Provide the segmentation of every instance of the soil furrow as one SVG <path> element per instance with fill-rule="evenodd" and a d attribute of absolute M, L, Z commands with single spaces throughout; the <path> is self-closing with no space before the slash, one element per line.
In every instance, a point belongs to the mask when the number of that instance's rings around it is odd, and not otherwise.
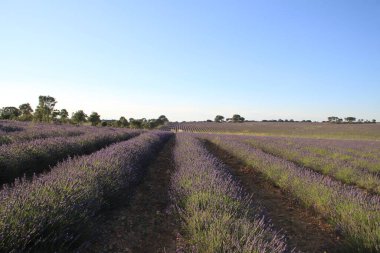
<path fill-rule="evenodd" d="M 314 212 L 303 207 L 294 200 L 289 194 L 285 193 L 266 180 L 264 176 L 229 153 L 209 141 L 206 141 L 206 146 L 210 152 L 215 155 L 230 167 L 232 173 L 241 183 L 245 190 L 253 195 L 253 201 L 258 203 L 263 209 L 265 216 L 269 218 L 276 229 L 281 231 L 286 235 L 288 244 L 290 248 L 295 248 L 302 252 L 310 252 L 314 253 L 321 252 L 345 252 L 344 247 L 342 242 L 343 238 L 334 231 L 333 227 L 326 222 L 322 217 Z"/>
<path fill-rule="evenodd" d="M 113 208 L 102 215 L 95 228 L 97 235 L 82 248 L 79 252 L 131 252 L 135 253 L 146 252 L 175 252 L 178 230 L 178 223 L 171 204 L 169 194 L 170 181 L 171 175 L 175 168 L 172 159 L 172 152 L 174 144 L 174 136 L 165 145 L 156 158 L 148 168 L 147 173 L 140 185 L 137 186 L 135 192 L 131 195 L 119 196 L 117 203 L 113 203 Z"/>

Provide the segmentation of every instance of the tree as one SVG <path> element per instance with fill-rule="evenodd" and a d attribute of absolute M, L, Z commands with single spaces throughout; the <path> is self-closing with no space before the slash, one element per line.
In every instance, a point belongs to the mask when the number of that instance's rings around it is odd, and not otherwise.
<path fill-rule="evenodd" d="M 19 108 L 21 115 L 19 117 L 20 120 L 25 121 L 29 121 L 33 119 L 33 114 L 32 116 L 33 110 L 28 102 L 20 105 Z"/>
<path fill-rule="evenodd" d="M 86 122 L 87 115 L 82 111 L 84 110 L 78 110 L 77 112 L 73 113 L 72 117 L 71 118 L 74 123 L 80 124 L 84 122 Z"/>
<path fill-rule="evenodd" d="M 329 117 L 328 118 L 328 122 L 337 123 L 339 120 L 339 118 L 335 116 L 331 116 Z"/>
<path fill-rule="evenodd" d="M 169 122 L 169 121 L 165 115 L 162 115 L 158 117 L 157 121 L 157 125 L 163 125 Z"/>
<path fill-rule="evenodd" d="M 245 118 L 240 116 L 239 114 L 234 114 L 232 118 L 232 121 L 235 122 L 244 122 L 245 120 Z"/>
<path fill-rule="evenodd" d="M 60 115 L 60 111 L 56 109 L 54 110 L 53 110 L 51 114 L 51 118 L 55 121 L 57 121 L 57 117 Z"/>
<path fill-rule="evenodd" d="M 357 121 L 356 120 L 356 118 L 354 117 L 346 117 L 345 120 L 346 121 L 350 123 Z"/>
<path fill-rule="evenodd" d="M 120 127 L 128 127 L 129 125 L 129 124 L 128 120 L 124 117 L 123 116 L 121 117 L 120 118 L 118 122 Z"/>
<path fill-rule="evenodd" d="M 35 111 L 34 117 L 35 121 L 46 122 L 50 122 L 52 118 L 52 115 L 55 105 L 57 102 L 54 97 L 46 96 L 39 96 L 39 103 Z"/>
<path fill-rule="evenodd" d="M 376 119 L 374 119 L 373 118 L 372 123 L 376 123 Z"/>
<path fill-rule="evenodd" d="M 216 122 L 220 122 L 218 123 L 223 122 L 224 118 L 223 116 L 219 115 L 217 115 L 214 120 Z"/>
<path fill-rule="evenodd" d="M 0 118 L 3 119 L 17 119 L 21 114 L 20 110 L 18 108 L 14 107 L 10 106 L 12 107 L 3 107 L 0 111 Z"/>
<path fill-rule="evenodd" d="M 142 128 L 142 120 L 134 119 L 135 118 L 130 118 L 129 120 L 130 124 L 130 128 L 135 128 L 139 129 Z"/>
<path fill-rule="evenodd" d="M 69 114 L 67 110 L 65 109 L 61 109 L 61 110 L 59 114 L 60 118 L 60 121 L 65 123 L 66 122 L 67 122 Z"/>
<path fill-rule="evenodd" d="M 20 113 L 21 111 L 21 115 L 29 115 L 33 113 L 33 109 L 31 107 L 29 103 L 26 103 L 19 106 Z"/>
<path fill-rule="evenodd" d="M 96 112 L 92 112 L 90 116 L 88 117 L 88 121 L 91 122 L 91 125 L 94 126 L 98 125 L 101 121 L 100 119 L 100 115 Z"/>

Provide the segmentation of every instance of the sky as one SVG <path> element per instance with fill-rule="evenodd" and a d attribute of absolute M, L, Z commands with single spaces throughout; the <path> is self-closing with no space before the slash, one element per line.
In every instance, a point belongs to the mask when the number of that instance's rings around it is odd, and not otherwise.
<path fill-rule="evenodd" d="M 57 99 L 56 109 L 66 108 L 70 112 L 82 109 L 88 114 L 96 110 L 104 119 L 115 119 L 121 116 L 137 118 L 156 118 L 163 113 L 172 121 L 187 121 L 212 119 L 218 114 L 229 117 L 236 113 L 250 120 L 274 119 L 315 120 L 325 120 L 328 116 L 351 117 L 380 120 L 380 1 L 376 0 L 263 0 L 259 1 L 219 0 L 214 1 L 202 0 L 123 1 L 77 0 L 58 1 L 0 0 L 0 107 L 15 106 L 28 102 L 34 107 L 38 104 L 38 95 L 50 95 Z"/>

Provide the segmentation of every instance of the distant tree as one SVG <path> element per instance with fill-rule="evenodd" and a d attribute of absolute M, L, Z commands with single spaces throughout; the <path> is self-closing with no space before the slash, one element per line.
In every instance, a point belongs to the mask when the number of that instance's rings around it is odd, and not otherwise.
<path fill-rule="evenodd" d="M 373 118 L 372 123 L 376 123 L 376 119 L 374 119 Z"/>
<path fill-rule="evenodd" d="M 19 108 L 21 115 L 19 117 L 20 120 L 25 121 L 31 121 L 33 118 L 33 114 L 32 116 L 33 110 L 28 102 L 20 105 Z"/>
<path fill-rule="evenodd" d="M 10 106 L 11 107 L 3 107 L 0 111 L 0 118 L 3 119 L 16 119 L 21 115 L 21 111 L 18 108 Z"/>
<path fill-rule="evenodd" d="M 158 124 L 156 125 L 163 125 L 169 122 L 169 121 L 165 115 L 160 115 L 162 116 L 159 116 L 156 123 Z"/>
<path fill-rule="evenodd" d="M 101 124 L 102 127 L 106 127 L 108 125 L 106 121 L 102 121 Z"/>
<path fill-rule="evenodd" d="M 118 120 L 120 127 L 128 127 L 129 125 L 129 124 L 128 120 L 124 117 L 122 117 L 124 116 L 120 117 L 119 122 Z"/>
<path fill-rule="evenodd" d="M 33 109 L 31 107 L 29 103 L 23 103 L 25 104 L 21 104 L 19 107 L 19 109 L 21 113 L 21 115 L 29 115 L 33 113 Z"/>
<path fill-rule="evenodd" d="M 240 116 L 239 114 L 234 114 L 232 117 L 232 122 L 244 122 L 245 120 L 245 118 Z"/>
<path fill-rule="evenodd" d="M 52 118 L 52 115 L 55 105 L 57 102 L 54 97 L 48 96 L 39 96 L 39 103 L 35 111 L 34 115 L 34 119 L 35 121 L 44 122 L 50 122 Z"/>
<path fill-rule="evenodd" d="M 142 121 L 137 119 L 131 118 L 129 120 L 130 128 L 135 128 L 139 129 L 142 128 Z"/>
<path fill-rule="evenodd" d="M 146 121 L 143 124 L 143 128 L 148 129 L 152 129 L 158 126 L 158 125 L 162 125 L 158 123 L 160 121 L 157 119 L 150 119 Z"/>
<path fill-rule="evenodd" d="M 80 123 L 86 122 L 87 115 L 82 111 L 84 110 L 78 110 L 77 112 L 73 113 L 72 117 L 71 118 L 72 121 L 77 124 L 82 124 Z"/>
<path fill-rule="evenodd" d="M 68 121 L 68 118 L 69 114 L 67 110 L 65 109 L 61 109 L 60 114 L 59 112 L 60 120 L 60 121 L 64 123 Z"/>
<path fill-rule="evenodd" d="M 207 118 L 206 122 L 214 122 L 212 120 L 208 119 Z"/>
<path fill-rule="evenodd" d="M 278 119 L 278 122 L 284 122 L 284 120 L 280 119 Z"/>
<path fill-rule="evenodd" d="M 354 117 L 347 117 L 346 116 L 345 121 L 351 123 L 356 121 L 356 118 Z"/>
<path fill-rule="evenodd" d="M 294 122 L 294 119 L 290 119 L 289 122 Z"/>
<path fill-rule="evenodd" d="M 96 112 L 92 112 L 90 116 L 88 117 L 88 121 L 91 122 L 91 125 L 94 126 L 98 125 L 101 121 L 100 119 L 100 115 Z"/>
<path fill-rule="evenodd" d="M 214 120 L 216 122 L 220 122 L 218 123 L 223 122 L 224 118 L 225 117 L 221 115 L 217 115 Z"/>
<path fill-rule="evenodd" d="M 335 116 L 332 116 L 328 117 L 328 122 L 330 122 L 334 123 L 338 122 L 339 118 Z"/>

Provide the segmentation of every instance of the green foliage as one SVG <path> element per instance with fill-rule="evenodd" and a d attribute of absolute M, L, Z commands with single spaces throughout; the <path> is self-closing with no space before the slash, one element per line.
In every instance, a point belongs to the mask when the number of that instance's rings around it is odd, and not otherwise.
<path fill-rule="evenodd" d="M 157 120 L 155 121 L 157 121 L 157 125 L 163 125 L 169 122 L 169 121 L 165 115 L 160 115 L 162 116 L 159 116 Z"/>
<path fill-rule="evenodd" d="M 100 119 L 100 115 L 96 112 L 92 112 L 90 116 L 88 117 L 88 121 L 91 122 L 91 125 L 94 126 L 98 125 L 101 121 Z"/>
<path fill-rule="evenodd" d="M 245 120 L 245 118 L 240 116 L 239 114 L 234 114 L 232 118 L 231 117 L 231 121 L 236 123 L 237 122 L 244 122 Z"/>
<path fill-rule="evenodd" d="M 53 118 L 53 113 L 55 105 L 57 102 L 54 97 L 46 96 L 39 96 L 39 103 L 35 111 L 34 116 L 34 120 L 40 122 L 50 122 Z"/>
<path fill-rule="evenodd" d="M 3 119 L 16 119 L 21 115 L 21 111 L 18 108 L 10 106 L 11 107 L 3 107 L 0 111 L 0 118 Z"/>
<path fill-rule="evenodd" d="M 68 122 L 68 118 L 69 114 L 67 110 L 65 109 L 61 109 L 60 113 L 59 111 L 60 120 L 63 124 L 64 123 Z"/>
<path fill-rule="evenodd" d="M 223 122 L 224 118 L 224 116 L 218 115 L 217 115 L 214 120 L 216 122 Z"/>
<path fill-rule="evenodd" d="M 357 121 L 356 120 L 356 118 L 354 117 L 346 117 L 345 120 L 346 121 L 350 123 Z"/>
<path fill-rule="evenodd" d="M 33 110 L 30 105 L 29 103 L 25 103 L 20 105 L 19 108 L 21 114 L 18 119 L 22 121 L 31 121 L 33 118 Z"/>
<path fill-rule="evenodd" d="M 123 116 L 121 117 L 120 118 L 118 122 L 119 127 L 128 127 L 129 125 L 129 123 L 127 119 Z"/>
<path fill-rule="evenodd" d="M 78 110 L 77 112 L 73 113 L 73 114 L 71 118 L 72 121 L 77 124 L 83 124 L 81 123 L 86 122 L 87 116 L 83 111 L 84 110 Z"/>

